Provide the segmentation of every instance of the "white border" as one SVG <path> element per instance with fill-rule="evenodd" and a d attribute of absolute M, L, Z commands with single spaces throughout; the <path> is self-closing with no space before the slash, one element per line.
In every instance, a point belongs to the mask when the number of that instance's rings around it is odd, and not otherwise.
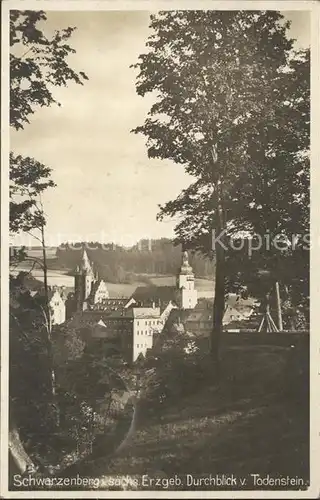
<path fill-rule="evenodd" d="M 317 1 L 255 0 L 222 1 L 206 0 L 134 0 L 130 1 L 112 0 L 91 1 L 87 0 L 3 0 L 2 5 L 2 112 L 2 126 L 1 130 L 2 146 L 1 221 L 2 225 L 1 242 L 1 268 L 2 272 L 1 293 L 1 330 L 2 334 L 1 355 L 1 464 L 0 476 L 1 494 L 4 498 L 129 498 L 198 498 L 314 498 L 320 497 L 320 444 L 319 440 L 320 408 L 317 395 L 320 367 L 320 334 L 318 333 L 320 317 L 317 313 L 320 284 L 320 253 L 317 248 L 320 243 L 320 224 L 317 220 L 320 179 L 319 164 L 320 152 L 319 129 L 320 113 L 318 93 L 320 89 L 319 69 L 320 65 L 320 5 Z M 311 12 L 311 60 L 312 64 L 311 79 L 312 124 L 311 129 L 311 222 L 312 242 L 318 242 L 313 245 L 311 256 L 311 322 L 310 355 L 310 405 L 311 409 L 310 436 L 310 469 L 311 487 L 306 491 L 213 491 L 183 492 L 165 491 L 161 492 L 135 491 L 84 491 L 8 492 L 8 485 L 8 316 L 9 312 L 8 259 L 9 237 L 7 229 L 9 217 L 8 173 L 9 129 L 9 70 L 8 66 L 9 54 L 9 9 L 17 9 L 70 11 L 103 10 L 145 10 L 149 11 L 181 9 L 254 10 L 274 10 L 291 11 L 307 10 Z"/>

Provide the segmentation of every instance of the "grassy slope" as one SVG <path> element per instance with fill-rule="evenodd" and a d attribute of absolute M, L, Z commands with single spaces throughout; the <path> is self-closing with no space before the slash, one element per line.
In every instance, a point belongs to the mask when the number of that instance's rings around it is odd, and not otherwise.
<path fill-rule="evenodd" d="M 140 424 L 130 444 L 113 460 L 105 474 L 145 474 L 168 477 L 176 473 L 181 474 L 191 473 L 195 474 L 226 473 L 248 478 L 247 488 L 252 489 L 252 481 L 249 475 L 257 473 L 264 475 L 270 473 L 273 477 L 281 475 L 298 476 L 308 480 L 308 405 L 307 388 L 298 389 L 296 373 L 291 372 L 288 382 L 287 348 L 279 346 L 229 346 L 225 354 L 224 365 L 224 381 L 218 389 L 213 386 L 205 387 L 196 394 L 172 402 L 156 415 L 146 418 L 140 415 Z"/>

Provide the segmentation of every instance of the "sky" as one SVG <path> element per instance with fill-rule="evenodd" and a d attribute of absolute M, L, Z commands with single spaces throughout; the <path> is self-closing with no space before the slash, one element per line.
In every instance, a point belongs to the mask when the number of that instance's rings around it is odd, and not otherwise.
<path fill-rule="evenodd" d="M 154 160 L 147 158 L 146 137 L 130 133 L 131 129 L 142 124 L 153 101 L 151 96 L 139 97 L 135 90 L 136 71 L 129 66 L 137 62 L 139 54 L 146 52 L 145 43 L 149 34 L 150 11 L 47 11 L 46 30 L 51 31 L 69 26 L 77 27 L 69 43 L 77 52 L 68 58 L 70 64 L 76 71 L 84 71 L 90 79 L 83 86 L 71 84 L 67 87 L 54 89 L 54 96 L 62 105 L 38 109 L 24 130 L 10 133 L 10 149 L 19 154 L 32 157 L 52 168 L 52 176 L 58 187 L 46 191 L 43 198 L 47 220 L 47 244 L 54 247 L 63 241 L 111 241 L 125 245 L 131 245 L 141 238 L 173 237 L 174 221 L 156 222 L 157 206 L 175 198 L 193 179 L 184 172 L 183 167 L 167 160 Z M 310 43 L 309 13 L 302 11 L 285 11 L 285 15 L 292 23 L 289 35 L 296 39 L 296 47 L 307 47 Z M 21 235 L 14 240 L 14 244 L 35 245 L 36 241 Z"/>

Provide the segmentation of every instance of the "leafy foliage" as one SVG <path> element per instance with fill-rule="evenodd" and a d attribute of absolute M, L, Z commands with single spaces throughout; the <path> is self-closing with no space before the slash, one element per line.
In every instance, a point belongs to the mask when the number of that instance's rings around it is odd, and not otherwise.
<path fill-rule="evenodd" d="M 48 364 L 48 339 L 43 317 L 41 298 L 35 300 L 28 289 L 24 285 L 22 277 L 18 275 L 16 278 L 10 277 L 10 340 L 9 344 L 10 356 L 10 400 L 16 414 L 18 425 L 26 435 L 44 435 L 52 429 L 53 422 L 50 366 Z"/>
<path fill-rule="evenodd" d="M 40 240 L 43 253 L 43 260 L 36 259 L 44 271 L 44 293 L 34 297 L 26 287 L 22 275 L 16 278 L 10 277 L 10 398 L 11 425 L 16 439 L 11 451 L 16 460 L 23 447 L 20 440 L 19 431 L 28 452 L 36 448 L 40 457 L 48 453 L 48 444 L 59 424 L 59 410 L 53 366 L 51 326 L 48 304 L 47 272 L 44 229 L 46 218 L 41 196 L 47 188 L 56 186 L 51 177 L 51 169 L 32 157 L 23 157 L 10 152 L 10 232 L 40 230 Z M 68 56 L 76 51 L 67 43 L 75 28 L 70 27 L 55 32 L 51 38 L 45 34 L 47 15 L 42 11 L 10 10 L 10 126 L 17 130 L 23 129 L 37 108 L 58 104 L 53 94 L 54 86 L 65 86 L 72 81 L 80 85 L 88 77 L 82 72 L 76 73 L 67 62 Z M 25 249 L 10 251 L 10 264 L 27 259 Z M 23 457 L 18 467 L 23 467 L 25 461 Z"/>
<path fill-rule="evenodd" d="M 75 29 L 71 27 L 55 32 L 51 38 L 46 35 L 43 28 L 47 19 L 45 12 L 41 11 L 19 10 L 10 10 L 10 126 L 17 130 L 23 129 L 37 108 L 58 104 L 53 94 L 53 87 L 66 86 L 70 81 L 82 85 L 88 78 L 83 71 L 78 73 L 70 66 L 67 59 L 69 55 L 75 53 L 74 49 L 67 43 Z M 45 220 L 43 212 L 36 205 L 39 195 L 49 187 L 54 187 L 55 183 L 50 179 L 51 169 L 34 159 L 10 153 L 10 230 L 14 233 L 44 226 Z"/>
<path fill-rule="evenodd" d="M 67 43 L 75 29 L 71 27 L 58 31 L 50 38 L 42 31 L 41 26 L 48 19 L 44 11 L 17 10 L 10 10 L 10 45 L 11 49 L 10 58 L 10 125 L 18 130 L 24 127 L 29 121 L 30 115 L 34 113 L 37 106 L 47 107 L 57 102 L 52 93 L 52 87 L 59 86 L 65 86 L 70 82 L 81 84 L 89 78 L 82 72 L 78 73 L 71 68 L 67 61 L 67 57 L 76 51 Z"/>
<path fill-rule="evenodd" d="M 183 163 L 188 173 L 196 177 L 196 181 L 175 200 L 163 206 L 159 216 L 182 214 L 184 220 L 176 227 L 178 239 L 195 243 L 206 253 L 210 252 L 211 233 L 206 239 L 200 237 L 210 231 L 215 208 L 214 195 L 220 182 L 223 186 L 225 209 L 229 220 L 249 223 L 258 218 L 266 224 L 273 224 L 266 216 L 266 206 L 275 213 L 281 200 L 282 210 L 304 209 L 301 200 L 292 199 L 293 192 L 305 199 L 304 217 L 308 218 L 308 189 L 309 183 L 308 160 L 300 156 L 307 151 L 309 144 L 309 53 L 292 53 L 292 41 L 285 38 L 289 22 L 283 23 L 283 16 L 278 12 L 170 11 L 152 17 L 151 26 L 155 32 L 148 40 L 149 52 L 140 56 L 140 62 L 135 65 L 140 71 L 137 81 L 137 93 L 142 96 L 155 89 L 158 93 L 158 102 L 151 108 L 146 123 L 133 131 L 147 136 L 149 157 L 170 158 L 176 163 Z M 283 189 L 283 195 L 274 207 L 270 194 L 265 192 L 267 181 L 272 186 L 274 199 L 276 190 Z M 285 218 L 277 218 L 279 224 L 285 225 L 289 215 Z M 219 159 L 212 163 L 212 153 Z M 262 200 L 264 211 L 259 208 Z"/>
<path fill-rule="evenodd" d="M 10 232 L 15 233 L 22 231 L 29 231 L 35 228 L 41 228 L 46 223 L 43 211 L 39 205 L 38 197 L 48 188 L 57 186 L 51 178 L 51 169 L 43 164 L 30 157 L 23 157 L 20 155 L 15 155 L 12 151 L 10 154 Z"/>
<path fill-rule="evenodd" d="M 201 387 L 208 382 L 208 361 L 207 357 L 198 346 L 197 340 L 191 338 L 182 332 L 178 333 L 170 330 L 160 335 L 155 348 L 144 358 L 140 359 L 135 366 L 142 403 L 155 412 L 159 409 L 159 405 L 170 403 L 178 397 L 195 392 Z"/>
<path fill-rule="evenodd" d="M 148 51 L 139 56 L 139 61 L 134 67 L 139 70 L 136 87 L 138 94 L 142 96 L 154 91 L 157 100 L 150 110 L 144 124 L 132 131 L 147 136 L 148 157 L 172 160 L 183 166 L 196 180 L 175 199 L 161 207 L 159 217 L 179 217 L 180 221 L 175 228 L 177 240 L 208 255 L 216 257 L 216 289 L 214 314 L 216 330 L 221 330 L 226 279 L 234 267 L 225 262 L 226 254 L 219 244 L 212 245 L 212 231 L 229 235 L 245 230 L 252 234 L 264 235 L 268 230 L 273 236 L 280 233 L 290 238 L 294 234 L 307 234 L 309 221 L 309 119 L 310 59 L 309 51 L 293 51 L 293 41 L 286 36 L 289 23 L 279 11 L 167 11 L 151 16 L 152 33 L 147 40 Z M 260 256 L 260 263 L 276 265 L 264 251 Z M 278 263 L 283 255 L 279 252 L 274 257 Z M 233 256 L 236 262 L 238 254 L 236 250 Z"/>

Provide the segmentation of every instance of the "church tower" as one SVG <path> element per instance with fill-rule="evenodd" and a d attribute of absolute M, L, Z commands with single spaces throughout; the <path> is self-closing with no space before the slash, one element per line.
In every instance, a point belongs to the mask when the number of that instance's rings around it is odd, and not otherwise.
<path fill-rule="evenodd" d="M 197 290 L 195 289 L 195 285 L 194 274 L 192 268 L 189 263 L 188 258 L 188 254 L 186 250 L 183 254 L 182 263 L 179 275 L 177 277 L 177 284 L 179 301 L 179 305 L 181 309 L 192 309 L 196 306 L 197 302 Z"/>
<path fill-rule="evenodd" d="M 88 257 L 86 250 L 84 249 L 80 265 L 76 267 L 75 274 L 75 293 L 76 307 L 77 311 L 86 309 L 86 302 L 91 292 L 93 282 L 95 281 L 93 270 Z"/>

